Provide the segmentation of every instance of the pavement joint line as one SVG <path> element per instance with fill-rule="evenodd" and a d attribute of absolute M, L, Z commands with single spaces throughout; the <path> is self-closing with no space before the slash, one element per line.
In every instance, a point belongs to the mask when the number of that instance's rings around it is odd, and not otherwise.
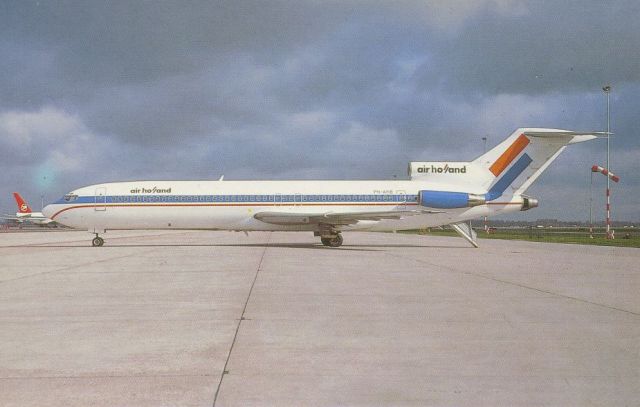
<path fill-rule="evenodd" d="M 0 284 L 6 283 L 29 278 L 42 275 L 60 272 L 66 272 L 80 267 L 84 267 L 90 265 L 129 257 L 137 255 L 140 255 L 140 253 L 131 253 L 131 254 L 112 257 L 100 260 L 94 260 L 80 264 L 70 265 L 72 266 L 66 266 L 59 269 L 51 270 L 22 276 L 10 279 L 0 280 Z M 146 253 L 152 253 L 155 249 L 143 252 Z"/>
<path fill-rule="evenodd" d="M 63 376 L 10 376 L 0 377 L 0 381 L 5 380 L 29 380 L 34 379 L 39 380 L 62 379 L 86 379 L 109 378 L 148 378 L 183 377 L 212 377 L 215 375 L 207 374 L 159 374 L 133 374 L 131 375 L 95 375 Z"/>
<path fill-rule="evenodd" d="M 165 318 L 160 318 L 152 319 L 154 318 L 134 319 L 114 319 L 94 320 L 72 319 L 49 319 L 51 318 L 33 319 L 24 318 L 20 320 L 6 320 L 0 319 L 3 324 L 17 324 L 21 325 L 30 324 L 42 324 L 43 322 L 54 323 L 79 324 L 86 324 L 93 323 L 97 324 L 110 323 L 133 322 L 137 322 L 141 323 L 148 322 L 158 323 L 163 322 L 226 322 L 230 320 L 228 318 L 194 319 L 172 318 L 167 319 Z"/>
<path fill-rule="evenodd" d="M 283 295 L 294 295 L 300 297 L 335 297 L 339 298 L 346 297 L 387 298 L 401 298 L 405 299 L 424 298 L 420 295 L 404 294 L 334 294 L 316 293 L 294 292 L 295 293 L 287 292 L 272 292 L 268 293 L 263 293 L 262 296 L 272 296 L 279 297 Z M 437 295 L 431 296 L 428 298 L 443 298 L 451 301 L 468 302 L 469 298 L 460 297 L 460 299 L 451 299 L 451 295 L 442 295 Z M 547 297 L 539 297 L 542 298 L 549 298 Z M 556 295 L 549 295 L 554 297 Z M 522 298 L 521 296 L 516 298 Z"/>
<path fill-rule="evenodd" d="M 405 259 L 412 260 L 419 263 L 442 268 L 458 273 L 488 280 L 518 287 L 563 298 L 596 306 L 629 314 L 636 316 L 640 316 L 640 313 L 628 310 L 605 304 L 599 303 L 581 298 L 557 293 L 539 288 L 533 287 L 518 283 L 489 276 L 482 274 L 459 270 L 455 268 L 447 266 L 431 263 L 427 261 L 410 257 L 405 257 L 394 254 L 386 253 L 390 256 Z"/>
<path fill-rule="evenodd" d="M 501 323 L 506 324 L 506 321 L 502 318 L 496 317 L 491 319 L 456 320 L 451 320 L 447 319 L 443 320 L 425 320 L 422 318 L 398 318 L 393 320 L 396 322 L 412 321 L 416 320 L 423 321 L 428 324 L 436 324 L 440 325 L 444 323 L 449 324 L 484 324 L 488 322 L 493 323 Z M 261 318 L 258 320 L 266 323 L 275 322 L 323 322 L 329 320 L 321 319 L 277 318 Z M 563 323 L 563 321 L 543 321 L 537 322 L 527 321 L 518 322 L 519 325 L 553 325 L 559 323 Z M 598 324 L 607 325 L 627 325 L 635 327 L 638 324 L 634 322 L 626 322 L 598 322 Z M 388 321 L 385 319 L 371 318 L 361 319 L 365 322 L 381 322 Z"/>
<path fill-rule="evenodd" d="M 223 270 L 218 271 L 206 270 L 172 270 L 165 271 L 137 271 L 133 272 L 129 271 L 96 271 L 86 272 L 74 271 L 68 270 L 70 271 L 59 270 L 58 273 L 63 274 L 76 274 L 80 273 L 93 274 L 159 274 L 201 274 L 224 273 L 230 273 L 228 274 L 236 273 L 235 271 Z"/>
<path fill-rule="evenodd" d="M 228 373 L 228 365 L 234 346 L 236 342 L 241 324 L 245 320 L 244 316 L 254 287 L 259 273 L 262 267 L 263 261 L 272 236 L 272 232 L 270 232 L 265 245 L 251 285 L 240 317 L 237 321 L 238 321 L 232 342 L 226 359 L 214 397 L 212 407 L 216 406 L 217 401 L 223 380 Z"/>
<path fill-rule="evenodd" d="M 617 379 L 634 379 L 636 378 L 622 375 L 595 375 L 573 374 L 569 375 L 565 374 L 551 375 L 528 375 L 524 374 L 516 375 L 500 375 L 480 374 L 476 375 L 470 374 L 430 374 L 419 376 L 422 378 L 482 378 L 501 379 L 517 377 L 545 379 L 585 378 L 600 379 L 602 378 Z M 277 377 L 338 377 L 342 378 L 347 377 L 369 377 L 384 378 L 388 377 L 404 381 L 406 381 L 406 375 L 399 373 L 373 374 L 375 373 L 351 373 L 346 375 L 341 373 L 283 373 L 279 372 Z M 259 377 L 264 376 L 265 371 L 259 371 L 256 373 L 242 373 L 242 377 Z M 151 377 L 163 377 L 161 376 L 148 376 Z"/>

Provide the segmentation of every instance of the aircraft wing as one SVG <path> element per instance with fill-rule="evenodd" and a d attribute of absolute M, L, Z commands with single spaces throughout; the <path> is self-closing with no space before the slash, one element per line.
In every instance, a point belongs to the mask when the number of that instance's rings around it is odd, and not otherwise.
<path fill-rule="evenodd" d="M 1 216 L 0 214 L 0 219 L 11 220 L 17 221 L 21 221 L 25 219 L 23 219 L 14 215 L 2 214 Z"/>
<path fill-rule="evenodd" d="M 416 210 L 383 211 L 371 212 L 345 212 L 337 213 L 333 212 L 319 213 L 302 213 L 280 212 L 260 212 L 255 214 L 254 218 L 267 223 L 282 225 L 328 224 L 333 226 L 354 224 L 360 221 L 378 221 L 386 219 L 400 219 L 412 216 L 434 213 L 441 213 L 444 211 L 423 210 L 420 209 Z"/>
<path fill-rule="evenodd" d="M 27 223 L 39 225 L 46 225 L 54 223 L 54 221 L 48 218 L 40 217 L 35 218 L 30 216 L 19 216 L 3 214 L 4 215 L 0 215 L 0 219 L 9 220 L 19 223 Z"/>

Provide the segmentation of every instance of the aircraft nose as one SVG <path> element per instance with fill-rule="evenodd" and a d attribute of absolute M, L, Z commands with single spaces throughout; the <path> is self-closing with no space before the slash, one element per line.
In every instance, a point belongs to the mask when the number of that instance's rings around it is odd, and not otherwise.
<path fill-rule="evenodd" d="M 51 219 L 51 217 L 54 213 L 54 210 L 53 205 L 46 205 L 42 210 L 42 214 L 47 218 Z"/>

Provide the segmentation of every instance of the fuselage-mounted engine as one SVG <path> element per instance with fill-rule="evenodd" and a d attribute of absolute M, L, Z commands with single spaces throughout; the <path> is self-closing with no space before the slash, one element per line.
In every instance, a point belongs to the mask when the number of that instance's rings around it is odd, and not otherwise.
<path fill-rule="evenodd" d="M 522 196 L 522 205 L 520 210 L 522 211 L 526 211 L 530 209 L 538 207 L 539 203 L 538 199 L 523 195 Z"/>
<path fill-rule="evenodd" d="M 460 192 L 439 191 L 427 190 L 421 190 L 419 193 L 419 204 L 425 207 L 432 208 L 444 209 L 467 208 L 482 205 L 486 203 L 486 198 L 482 195 Z"/>

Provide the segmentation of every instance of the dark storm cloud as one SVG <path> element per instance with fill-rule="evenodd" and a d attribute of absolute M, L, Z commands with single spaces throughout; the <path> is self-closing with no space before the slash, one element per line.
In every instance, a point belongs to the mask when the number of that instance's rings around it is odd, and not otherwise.
<path fill-rule="evenodd" d="M 533 94 L 554 91 L 590 91 L 608 81 L 621 85 L 638 82 L 640 78 L 640 59 L 629 57 L 636 53 L 640 42 L 640 32 L 637 21 L 640 11 L 640 3 L 632 1 L 593 2 L 577 1 L 538 1 L 526 3 L 526 12 L 507 17 L 485 11 L 464 26 L 455 37 L 437 44 L 436 63 L 425 68 L 422 81 L 432 84 L 434 76 L 440 79 L 440 83 L 450 91 L 458 92 L 464 95 L 475 92 L 486 93 L 516 93 Z"/>
<path fill-rule="evenodd" d="M 1 207 L 12 208 L 9 191 L 20 188 L 35 200 L 42 191 L 54 195 L 87 183 L 136 178 L 216 178 L 223 173 L 229 178 L 387 178 L 404 175 L 407 160 L 471 159 L 482 152 L 481 137 L 488 136 L 491 147 L 517 127 L 536 126 L 584 129 L 603 129 L 603 97 L 599 89 L 604 82 L 613 82 L 614 169 L 631 182 L 614 199 L 629 201 L 640 197 L 635 165 L 640 148 L 635 138 L 640 68 L 635 53 L 640 47 L 636 22 L 640 12 L 635 2 L 478 0 L 444 2 L 404 1 L 395 2 L 241 1 L 217 2 L 6 2 L 0 5 L 0 133 Z M 571 217 L 583 199 L 572 187 L 592 162 L 602 163 L 601 141 L 570 148 L 532 189 L 549 203 L 535 216 Z M 627 206 L 625 216 L 638 220 L 638 212 Z"/>
<path fill-rule="evenodd" d="M 4 37 L 15 43 L 55 47 L 61 78 L 70 82 L 85 81 L 95 84 L 115 85 L 150 81 L 166 75 L 197 71 L 215 61 L 217 56 L 232 53 L 249 53 L 255 57 L 267 60 L 277 58 L 284 50 L 304 43 L 315 36 L 331 30 L 341 21 L 335 14 L 336 7 L 324 7 L 319 3 L 304 3 L 297 7 L 290 2 L 230 1 L 205 2 L 201 1 L 175 2 L 142 1 L 82 2 L 40 2 L 26 1 L 6 4 L 1 31 Z M 340 16 L 348 15 L 348 9 L 340 9 Z"/>
<path fill-rule="evenodd" d="M 96 129 L 134 141 L 202 133 L 201 128 L 210 125 L 208 117 L 221 115 L 224 120 L 255 120 L 262 110 L 251 90 L 264 85 L 252 82 L 253 66 L 277 66 L 285 54 L 315 37 L 333 29 L 340 21 L 334 9 L 310 3 L 293 8 L 289 2 L 266 3 L 262 2 L 122 2 L 27 2 L 5 5 L 0 27 L 3 66 L 8 73 L 0 83 L 5 107 L 21 107 L 26 109 L 44 104 L 60 104 L 76 111 L 88 106 L 87 119 Z M 340 14 L 344 19 L 349 13 L 348 9 L 341 9 Z"/>

